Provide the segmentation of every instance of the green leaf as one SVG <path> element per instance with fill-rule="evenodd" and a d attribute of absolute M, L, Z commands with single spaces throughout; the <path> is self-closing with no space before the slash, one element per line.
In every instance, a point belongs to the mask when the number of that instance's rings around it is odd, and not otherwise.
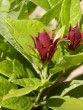
<path fill-rule="evenodd" d="M 28 1 L 27 6 L 29 16 L 33 11 L 34 11 L 37 6 L 37 5 L 30 1 Z"/>
<path fill-rule="evenodd" d="M 32 87 L 33 85 L 33 87 L 37 85 L 37 84 L 41 85 L 41 83 L 39 79 L 35 78 L 23 78 L 21 79 L 17 79 L 13 80 L 13 83 L 19 85 L 23 87 Z"/>
<path fill-rule="evenodd" d="M 0 101 L 1 103 L 1 99 L 2 99 L 4 95 L 6 95 L 9 91 L 11 89 L 17 88 L 17 86 L 9 82 L 7 79 L 0 75 Z"/>
<path fill-rule="evenodd" d="M 4 52 L 3 58 L 5 54 L 5 58 L 12 61 L 15 57 L 17 54 L 17 50 L 14 48 L 7 42 L 7 43 L 4 44 L 7 45 L 5 48 L 9 47 L 7 48 L 9 49 L 5 49 L 7 50 Z"/>
<path fill-rule="evenodd" d="M 54 68 L 52 68 L 52 71 L 55 72 L 55 73 L 60 71 L 63 70 L 67 69 L 75 65 L 78 65 L 83 62 L 83 53 L 79 53 L 81 54 L 71 55 L 67 55 L 60 58 L 59 59 Z"/>
<path fill-rule="evenodd" d="M 8 77 L 10 77 L 12 73 L 13 68 L 12 63 L 13 62 L 6 60 L 4 60 L 0 62 L 0 73 L 5 76 Z M 10 67 L 11 67 L 11 68 L 10 69 Z"/>
<path fill-rule="evenodd" d="M 46 103 L 46 105 L 50 108 L 54 110 L 75 110 L 73 109 L 78 110 L 82 110 L 83 108 L 83 102 L 78 99 L 74 98 L 66 97 L 52 96 L 54 97 L 49 98 Z"/>
<path fill-rule="evenodd" d="M 3 107 L 16 110 L 31 110 L 31 109 L 33 105 L 32 104 L 34 103 L 32 103 L 30 98 L 26 96 L 22 96 L 22 97 L 15 98 L 11 98 L 6 100 L 2 100 L 1 104 L 0 105 Z"/>
<path fill-rule="evenodd" d="M 10 3 L 9 0 L 0 0 L 0 12 L 8 12 L 10 7 Z"/>
<path fill-rule="evenodd" d="M 19 20 L 21 21 L 17 20 L 12 20 L 8 21 L 8 23 L 11 27 L 11 29 L 9 28 L 10 33 L 12 30 L 12 38 L 13 36 L 16 40 L 23 48 L 26 53 L 29 54 L 29 51 L 32 51 L 31 48 L 27 47 L 27 45 L 34 46 L 33 44 L 34 44 L 32 39 L 31 39 L 30 35 L 35 36 L 39 35 L 38 34 L 38 32 L 40 32 L 44 30 L 44 29 L 48 30 L 48 28 L 47 28 L 40 22 L 36 20 Z"/>
<path fill-rule="evenodd" d="M 53 94 L 53 96 L 57 95 L 62 96 L 60 95 L 68 96 L 76 98 L 80 98 L 79 99 L 83 97 L 83 81 L 81 80 L 75 80 L 71 81 L 67 81 L 66 83 L 66 81 L 62 83 L 55 88 L 55 91 L 53 87 L 53 91 L 50 92 L 50 96 L 52 96 Z M 82 76 L 81 75 L 81 77 L 82 77 Z"/>
<path fill-rule="evenodd" d="M 62 26 L 66 25 L 66 29 L 70 28 L 69 27 L 70 14 L 70 12 L 71 0 L 64 0 L 61 8 L 61 20 Z M 73 12 L 73 11 L 72 10 L 72 12 Z"/>
<path fill-rule="evenodd" d="M 38 67 L 40 68 L 41 66 L 39 65 L 41 65 L 39 60 L 37 54 L 35 54 L 33 50 L 28 46 L 30 46 L 34 47 L 32 37 L 31 39 L 30 35 L 35 36 L 39 35 L 38 34 L 38 32 L 40 32 L 44 30 L 44 29 L 46 30 L 50 30 L 46 27 L 40 22 L 36 20 L 19 20 L 21 21 L 17 20 L 11 20 L 7 22 L 7 31 L 8 32 L 3 32 L 3 29 L 4 25 L 3 26 L 2 28 L 1 26 L 1 34 L 15 47 L 23 56 L 27 57 L 27 58 L 32 64 L 34 68 L 37 72 L 38 74 L 39 72 Z M 17 46 L 17 41 L 21 46 L 21 48 L 18 44 Z M 17 39 L 16 40 L 16 41 L 13 40 L 13 38 Z M 4 29 L 4 31 L 6 31 L 6 29 Z M 12 35 L 9 34 L 13 33 L 12 34 Z M 11 41 L 15 41 L 13 42 Z"/>
<path fill-rule="evenodd" d="M 9 98 L 22 96 L 28 94 L 34 90 L 35 90 L 39 87 L 42 86 L 41 80 L 34 79 L 33 81 L 31 80 L 26 81 L 26 79 L 22 80 L 21 78 L 21 80 L 17 80 L 17 84 L 18 82 L 20 85 L 20 81 L 22 86 L 25 86 L 25 88 L 15 89 L 11 89 L 7 95 L 5 95 L 3 99 L 8 99 Z M 24 81 L 24 82 L 23 83 L 23 81 Z M 30 85 L 27 85 L 28 84 Z"/>
<path fill-rule="evenodd" d="M 0 53 L 3 52 L 5 53 L 6 51 L 7 53 L 8 47 L 7 43 L 2 40 L 4 39 L 0 39 Z"/>
<path fill-rule="evenodd" d="M 72 24 L 73 26 L 77 25 L 75 24 L 80 22 L 82 13 L 80 5 L 80 0 L 76 0 L 75 2 L 75 0 L 71 0 L 71 4 L 70 13 L 70 24 Z"/>
<path fill-rule="evenodd" d="M 62 38 L 65 31 L 65 26 L 62 26 L 58 31 L 56 34 L 55 39 L 61 37 Z"/>
<path fill-rule="evenodd" d="M 18 17 L 18 19 L 29 19 L 28 12 L 27 5 L 28 4 L 24 3 L 22 8 Z"/>
<path fill-rule="evenodd" d="M 61 12 L 61 20 L 62 26 L 66 25 L 66 30 L 67 32 L 70 24 L 74 26 L 76 25 L 76 23 L 80 21 L 81 17 L 81 11 L 80 4 L 80 0 L 75 0 L 77 1 L 71 0 L 64 0 L 62 5 Z"/>
<path fill-rule="evenodd" d="M 60 1 L 56 0 L 49 0 L 49 3 L 51 7 L 55 5 Z"/>
<path fill-rule="evenodd" d="M 22 65 L 21 62 L 18 60 L 14 59 L 12 63 L 13 69 L 13 71 L 11 72 L 13 72 L 11 76 L 11 79 L 15 78 L 13 79 L 17 78 L 20 78 L 27 77 L 27 75 L 24 69 L 23 63 Z"/>
<path fill-rule="evenodd" d="M 58 61 L 63 55 L 62 54 L 62 50 L 60 45 L 58 45 L 57 49 L 54 54 L 52 58 L 53 63 L 55 64 L 57 61 L 58 63 Z M 56 38 L 56 37 L 55 36 L 55 38 Z"/>
<path fill-rule="evenodd" d="M 13 3 L 15 4 L 15 8 L 14 6 L 12 10 L 12 6 L 10 11 L 9 13 L 9 16 L 14 19 L 28 19 L 28 15 L 27 4 L 25 1 L 26 0 L 22 0 L 24 1 L 20 1 L 19 3 Z"/>
<path fill-rule="evenodd" d="M 82 32 L 83 30 L 83 23 L 82 25 Z"/>
<path fill-rule="evenodd" d="M 7 17 L 7 13 L 8 13 L 10 7 L 10 3 L 9 0 L 0 0 L 0 20 L 2 20 Z"/>
<path fill-rule="evenodd" d="M 61 96 L 64 96 L 65 95 L 72 90 L 82 85 L 83 85 L 83 81 L 78 80 L 74 80 L 70 83 L 69 87 L 67 87 L 62 91 Z"/>
<path fill-rule="evenodd" d="M 34 66 L 34 68 L 36 69 L 36 71 L 38 71 L 37 67 L 34 65 L 34 62 L 32 61 L 32 59 L 30 55 L 26 55 L 26 54 L 20 45 L 18 45 L 18 43 L 14 39 L 13 37 L 14 37 L 14 34 L 12 29 L 14 28 L 10 27 L 10 25 L 8 24 L 8 27 L 7 27 L 3 21 L 0 21 L 0 23 L 1 25 L 0 25 L 0 33 L 16 50 L 19 51 L 27 60 L 31 62 L 31 64 Z M 25 23 L 24 24 L 25 25 L 28 21 L 24 20 Z M 26 44 L 24 44 L 24 47 L 27 47 Z M 28 33 L 26 33 L 26 38 Z M 19 21 L 19 24 L 20 24 L 20 21 Z M 21 28 L 23 30 L 21 25 Z M 20 30 L 18 29 L 20 31 Z M 11 31 L 12 30 L 12 32 Z M 26 31 L 27 32 L 27 30 Z M 31 50 L 29 49 L 29 50 Z M 21 21 L 22 22 L 22 21 Z M 17 23 L 16 24 L 17 24 Z M 26 26 L 27 27 L 27 26 Z M 10 28 L 9 27 L 10 27 Z M 9 28 L 9 29 L 8 28 Z M 25 30 L 25 29 L 24 30 Z M 16 31 L 17 32 L 17 31 Z M 24 33 L 24 32 L 23 33 Z M 12 33 L 12 34 L 11 33 Z M 18 33 L 19 34 L 19 33 Z M 28 40 L 28 39 L 27 39 Z M 26 41 L 26 40 L 25 40 Z M 21 42 L 22 43 L 22 42 Z"/>
<path fill-rule="evenodd" d="M 59 14 L 60 8 L 62 4 L 62 0 L 61 0 L 55 5 L 53 6 L 55 7 L 53 7 L 46 12 L 47 13 L 43 15 L 40 19 L 40 20 L 43 24 L 48 25 L 53 18 L 54 18 Z"/>
<path fill-rule="evenodd" d="M 46 10 L 50 9 L 50 6 L 48 0 L 29 0 L 31 1 L 37 5 L 38 5 L 45 9 Z"/>

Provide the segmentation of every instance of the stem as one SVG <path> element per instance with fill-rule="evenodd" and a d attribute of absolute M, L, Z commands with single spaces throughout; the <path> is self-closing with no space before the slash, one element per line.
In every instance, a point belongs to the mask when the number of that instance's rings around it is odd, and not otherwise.
<path fill-rule="evenodd" d="M 63 82 L 62 80 L 61 82 L 61 80 L 63 73 L 60 73 L 57 78 L 55 82 L 54 82 L 52 86 L 51 86 L 41 95 L 41 99 L 44 99 L 42 98 L 46 96 L 49 97 L 49 96 L 53 90 Z M 50 75 L 47 80 L 49 80 L 51 77 L 51 75 Z"/>
<path fill-rule="evenodd" d="M 47 66 L 46 64 L 43 70 L 44 72 L 44 80 L 46 80 L 47 76 Z"/>
<path fill-rule="evenodd" d="M 35 103 L 37 103 L 42 93 L 43 89 L 40 89 L 40 92 L 39 92 L 37 97 L 35 101 Z"/>
<path fill-rule="evenodd" d="M 46 63 L 47 64 L 43 64 L 42 71 L 40 76 L 43 84 L 46 82 L 47 76 L 47 72 L 48 64 Z M 35 101 L 34 105 L 35 107 L 38 106 L 38 102 L 40 98 L 43 91 L 43 88 L 41 88 Z"/>
<path fill-rule="evenodd" d="M 48 63 L 44 63 L 46 64 L 43 64 L 42 70 L 42 74 L 43 80 L 42 78 L 42 83 L 45 83 L 48 75 L 47 74 Z"/>

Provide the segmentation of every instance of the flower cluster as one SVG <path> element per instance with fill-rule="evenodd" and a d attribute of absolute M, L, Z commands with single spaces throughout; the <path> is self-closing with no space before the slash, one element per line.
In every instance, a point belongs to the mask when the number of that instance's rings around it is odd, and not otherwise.
<path fill-rule="evenodd" d="M 53 31 L 51 39 L 50 37 L 50 33 L 45 31 L 45 30 L 42 32 L 37 34 L 39 35 L 36 37 L 32 37 L 32 38 L 34 42 L 35 47 L 39 53 L 40 56 L 42 61 L 45 62 L 46 62 L 50 61 L 52 57 L 57 49 L 57 45 L 62 41 L 60 39 L 62 38 L 56 38 L 58 39 L 54 40 L 55 33 Z M 68 48 L 72 50 L 74 50 L 78 48 L 82 42 L 81 42 L 83 39 L 83 33 L 81 32 L 80 31 L 78 25 L 77 23 L 75 27 L 72 27 L 71 24 L 69 30 L 68 35 L 63 35 L 63 39 L 69 40 L 68 41 Z"/>

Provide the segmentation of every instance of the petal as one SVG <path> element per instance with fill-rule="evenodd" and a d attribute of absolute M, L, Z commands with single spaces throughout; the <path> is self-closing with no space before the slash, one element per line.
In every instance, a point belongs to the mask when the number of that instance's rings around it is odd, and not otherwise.
<path fill-rule="evenodd" d="M 38 38 L 36 37 L 37 49 L 40 55 L 42 60 L 45 61 L 45 55 L 47 51 L 47 48 L 43 47 L 43 46 Z"/>
<path fill-rule="evenodd" d="M 42 57 L 43 49 L 42 45 L 39 39 L 36 37 L 36 47 L 41 57 Z"/>
<path fill-rule="evenodd" d="M 77 22 L 75 27 L 78 28 L 79 28 L 79 26 Z"/>
<path fill-rule="evenodd" d="M 41 33 L 38 33 L 38 37 L 41 43 L 44 47 L 48 47 L 50 42 L 50 38 L 48 33 L 45 31 Z"/>
<path fill-rule="evenodd" d="M 58 48 L 54 48 L 53 52 L 52 50 L 49 58 L 50 61 L 51 59 L 52 58 L 54 54 L 57 49 Z"/>
<path fill-rule="evenodd" d="M 75 42 L 75 43 L 79 41 L 81 41 L 81 33 L 77 30 L 75 33 L 75 40 L 74 38 Z"/>
<path fill-rule="evenodd" d="M 55 30 L 52 34 L 52 39 L 54 39 L 56 31 Z"/>
<path fill-rule="evenodd" d="M 75 32 L 71 31 L 68 36 L 68 40 L 69 39 L 72 44 L 74 40 L 74 33 Z"/>
<path fill-rule="evenodd" d="M 72 30 L 72 25 L 70 23 L 69 32 Z"/>
<path fill-rule="evenodd" d="M 47 61 L 51 60 L 51 58 L 52 58 L 54 54 L 57 49 L 56 47 L 52 46 L 51 47 L 47 54 L 47 58 L 46 56 Z"/>
<path fill-rule="evenodd" d="M 36 37 L 33 37 L 31 34 L 30 38 L 31 37 L 34 43 L 35 49 L 36 47 Z"/>

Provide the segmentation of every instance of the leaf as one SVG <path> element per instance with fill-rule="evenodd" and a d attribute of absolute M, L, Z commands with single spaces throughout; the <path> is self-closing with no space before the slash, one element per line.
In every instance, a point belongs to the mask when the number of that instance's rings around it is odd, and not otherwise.
<path fill-rule="evenodd" d="M 46 10 L 50 9 L 50 6 L 48 0 L 29 0 L 31 1 L 37 5 L 38 5 Z"/>
<path fill-rule="evenodd" d="M 9 13 L 10 18 L 17 19 L 28 19 L 28 14 L 27 5 L 25 1 L 25 0 L 21 1 L 18 3 L 17 1 L 17 4 L 14 0 L 15 3 L 12 3 L 16 5 L 13 7 L 13 8 L 12 10 L 12 6 L 11 4 L 11 9 Z"/>
<path fill-rule="evenodd" d="M 53 63 L 55 64 L 57 61 L 58 63 L 58 61 L 63 55 L 62 54 L 62 50 L 60 45 L 58 45 L 57 49 L 54 54 L 52 58 Z M 55 36 L 55 38 L 56 38 L 56 37 Z"/>
<path fill-rule="evenodd" d="M 15 98 L 11 98 L 6 100 L 2 100 L 1 104 L 0 105 L 3 107 L 16 110 L 31 110 L 31 109 L 33 105 L 32 104 L 34 103 L 32 103 L 30 98 L 26 96 L 22 96 L 22 97 Z"/>
<path fill-rule="evenodd" d="M 0 75 L 0 103 L 1 101 L 3 96 L 7 94 L 11 88 L 12 89 L 17 88 L 17 86 L 9 82 L 7 79 Z"/>
<path fill-rule="evenodd" d="M 27 5 L 28 4 L 24 3 L 22 8 L 18 17 L 18 19 L 29 19 L 27 7 Z"/>
<path fill-rule="evenodd" d="M 80 0 L 75 0 L 77 1 L 71 0 L 64 0 L 62 5 L 61 12 L 61 20 L 62 26 L 66 25 L 66 30 L 67 32 L 70 24 L 73 26 L 75 26 L 77 22 L 79 22 L 81 18 L 81 11 L 80 4 Z M 77 8 L 76 9 L 76 7 L 77 7 Z"/>
<path fill-rule="evenodd" d="M 79 99 L 83 97 L 83 81 L 81 80 L 74 80 L 70 81 L 67 81 L 66 83 L 66 81 L 60 84 L 55 88 L 54 87 L 52 92 L 51 90 L 49 97 L 50 96 L 54 95 L 52 96 L 56 95 L 62 96 L 61 95 L 65 96 L 63 97 L 68 96 L 76 98 L 80 98 Z M 82 76 L 81 75 L 81 77 L 82 77 Z"/>
<path fill-rule="evenodd" d="M 66 97 L 54 96 L 50 98 L 49 98 L 46 103 L 46 105 L 50 108 L 54 110 L 75 110 L 73 109 L 78 110 L 82 110 L 83 108 L 83 102 L 78 99 L 74 98 Z"/>
<path fill-rule="evenodd" d="M 0 20 L 2 20 L 7 17 L 7 13 L 8 13 L 10 7 L 10 3 L 9 0 L 0 0 Z"/>
<path fill-rule="evenodd" d="M 13 71 L 12 69 L 12 74 L 10 78 L 12 79 L 19 78 L 27 77 L 26 73 L 24 69 L 23 64 L 21 64 L 21 62 L 15 59 L 12 61 Z"/>
<path fill-rule="evenodd" d="M 63 26 L 63 28 L 62 26 L 56 34 L 55 39 L 59 38 L 60 36 L 62 38 L 65 31 L 65 26 Z"/>
<path fill-rule="evenodd" d="M 70 13 L 70 25 L 71 23 L 74 27 L 75 26 L 77 22 L 78 24 L 81 18 L 82 13 L 80 5 L 80 0 L 76 0 L 75 2 L 75 0 L 71 0 L 71 4 Z M 73 10 L 73 11 L 72 12 L 72 10 Z"/>
<path fill-rule="evenodd" d="M 10 3 L 9 0 L 0 0 L 0 12 L 8 12 L 10 7 Z"/>
<path fill-rule="evenodd" d="M 34 46 L 33 44 L 33 40 L 31 39 L 30 35 L 35 36 L 39 35 L 38 34 L 38 32 L 40 32 L 44 30 L 45 28 L 47 31 L 47 28 L 40 22 L 36 20 L 19 20 L 21 21 L 17 20 L 11 20 L 7 22 L 9 23 L 8 24 L 11 26 L 12 30 L 10 30 L 10 28 L 8 28 L 10 32 L 12 31 L 12 35 L 16 40 L 23 48 L 26 53 L 29 54 L 29 51 L 32 51 L 31 48 L 27 47 L 27 45 Z"/>
<path fill-rule="evenodd" d="M 38 84 L 41 85 L 41 83 L 39 79 L 35 78 L 24 78 L 20 79 L 17 79 L 13 80 L 13 83 L 19 85 L 23 87 L 29 87 L 33 86 L 33 87 Z"/>
<path fill-rule="evenodd" d="M 8 47 L 7 43 L 4 42 L 3 39 L 0 39 L 0 54 L 2 52 L 6 53 L 8 49 Z"/>
<path fill-rule="evenodd" d="M 55 71 L 55 73 L 60 71 L 63 70 L 67 69 L 75 65 L 78 65 L 83 62 L 83 53 L 78 53 L 80 54 L 72 55 L 67 55 L 60 58 L 59 59 L 54 68 L 53 67 L 51 73 L 53 70 L 53 74 Z"/>
<path fill-rule="evenodd" d="M 21 81 L 21 85 L 26 87 L 25 88 L 20 88 L 20 89 L 11 89 L 8 94 L 4 96 L 4 98 L 3 99 L 13 98 L 12 97 L 19 97 L 28 94 L 34 90 L 36 90 L 37 88 L 40 87 L 42 84 L 40 80 L 36 80 L 35 78 L 33 81 L 29 80 L 26 82 L 26 79 L 25 80 L 17 80 L 17 83 L 20 83 L 20 81 Z M 27 84 L 29 84 L 28 87 Z M 23 81 L 25 81 L 23 82 Z M 24 83 L 26 83 L 24 84 Z M 28 83 L 27 82 L 28 82 Z M 30 83 L 30 84 L 29 84 Z M 26 86 L 25 86 L 26 85 Z"/>
<path fill-rule="evenodd" d="M 1 29 L 2 36 L 4 34 L 4 36 L 7 40 L 8 41 L 24 56 L 28 59 L 28 62 L 29 60 L 38 74 L 39 74 L 38 66 L 40 69 L 41 65 L 40 67 L 41 64 L 36 53 L 34 53 L 34 51 L 28 46 L 30 46 L 34 47 L 32 37 L 31 39 L 30 35 L 35 36 L 39 35 L 38 34 L 38 32 L 40 32 L 44 30 L 44 29 L 47 30 L 51 31 L 40 22 L 36 20 L 19 20 L 21 21 L 17 20 L 11 20 L 7 22 L 7 27 L 8 31 L 3 33 L 2 34 L 3 29 Z M 21 47 L 16 43 L 18 42 L 21 46 Z M 13 39 L 14 37 L 16 40 L 15 42 Z M 7 35 L 11 33 L 12 33 L 12 35 Z M 12 44 L 11 41 L 14 41 Z M 5 33 L 7 34 L 5 35 Z M 5 31 L 5 28 L 4 30 Z"/>
<path fill-rule="evenodd" d="M 27 6 L 29 16 L 33 11 L 34 11 L 37 6 L 37 5 L 30 1 L 28 1 Z"/>
<path fill-rule="evenodd" d="M 37 72 L 38 70 L 36 66 L 35 66 L 30 56 L 28 55 L 26 55 L 26 54 L 23 49 L 22 49 L 20 45 L 18 45 L 18 44 L 13 37 L 14 37 L 14 35 L 12 36 L 11 32 L 9 31 L 7 27 L 3 21 L 0 21 L 0 25 L 1 23 L 0 28 L 0 33 L 12 46 L 18 51 L 29 61 L 30 61 L 30 62 L 34 67 L 36 70 Z M 11 27 L 10 30 L 12 29 Z M 25 23 L 25 20 L 24 21 Z M 19 23 L 20 25 L 20 22 Z M 26 48 L 26 45 L 25 46 Z"/>
<path fill-rule="evenodd" d="M 70 91 L 82 85 L 83 85 L 83 81 L 78 80 L 74 80 L 70 83 L 69 87 L 67 87 L 62 91 L 61 96 L 64 96 L 65 95 Z"/>
<path fill-rule="evenodd" d="M 59 13 L 62 2 L 62 0 L 61 0 L 55 5 L 53 6 L 55 7 L 53 7 L 46 12 L 47 13 L 43 15 L 40 19 L 40 20 L 43 24 L 48 25 L 52 19 L 56 17 Z"/>
<path fill-rule="evenodd" d="M 71 2 L 70 0 L 64 0 L 61 8 L 61 20 L 62 26 L 66 25 L 66 29 L 70 28 L 69 27 L 70 14 L 70 10 Z M 72 12 L 73 12 L 73 11 L 72 10 Z"/>
<path fill-rule="evenodd" d="M 5 50 L 7 51 L 4 52 L 6 59 L 11 60 L 12 61 L 15 57 L 17 54 L 17 50 L 13 47 L 6 41 L 7 43 L 4 44 L 8 46 L 5 47 L 6 49 L 7 47 L 9 48 Z M 3 56 L 4 58 L 4 55 Z"/>
<path fill-rule="evenodd" d="M 57 4 L 59 1 L 55 0 L 49 0 L 49 3 L 51 7 Z"/>
<path fill-rule="evenodd" d="M 12 62 L 7 60 L 4 60 L 0 62 L 0 73 L 5 76 L 8 77 L 10 77 L 12 73 L 13 67 L 12 66 Z M 10 69 L 10 67 L 11 67 L 11 68 Z"/>
<path fill-rule="evenodd" d="M 83 23 L 82 25 L 82 32 L 83 30 Z"/>

